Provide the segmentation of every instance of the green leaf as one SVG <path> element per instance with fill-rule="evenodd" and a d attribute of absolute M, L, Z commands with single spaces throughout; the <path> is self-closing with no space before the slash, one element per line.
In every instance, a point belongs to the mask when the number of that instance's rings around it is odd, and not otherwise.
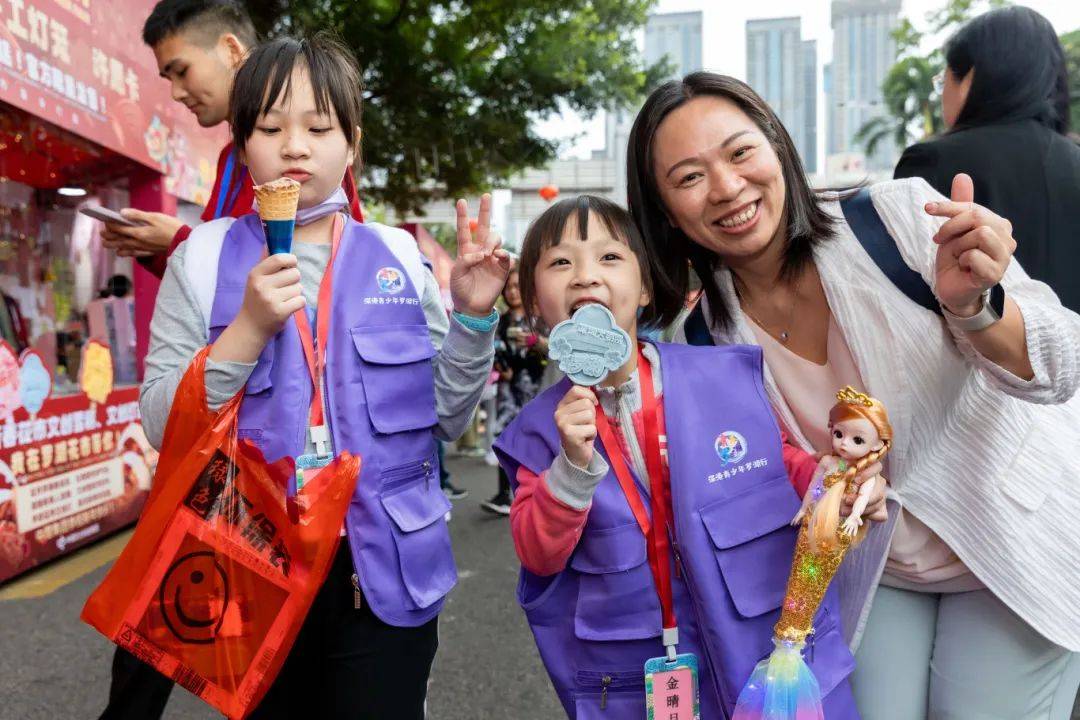
<path fill-rule="evenodd" d="M 633 106 L 671 69 L 665 64 L 646 68 L 635 38 L 655 0 L 587 0 L 569 5 L 541 0 L 245 0 L 260 32 L 270 37 L 281 33 L 306 34 L 325 29 L 335 32 L 353 50 L 363 73 L 364 91 L 362 195 L 402 213 L 418 211 L 430 200 L 457 197 L 488 189 L 526 168 L 544 166 L 556 156 L 558 144 L 535 134 L 534 123 L 567 108 L 585 117 L 612 106 Z"/>

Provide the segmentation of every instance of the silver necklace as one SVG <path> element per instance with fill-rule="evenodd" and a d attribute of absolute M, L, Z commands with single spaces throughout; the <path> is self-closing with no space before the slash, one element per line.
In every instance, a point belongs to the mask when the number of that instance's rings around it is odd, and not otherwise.
<path fill-rule="evenodd" d="M 769 326 L 764 323 L 752 312 L 740 293 L 738 291 L 738 282 L 735 286 L 737 299 L 739 299 L 741 308 L 751 320 L 771 336 L 777 339 L 783 344 L 787 344 L 790 338 L 790 333 L 788 329 L 792 326 L 796 304 L 797 306 L 798 290 L 802 278 L 800 277 L 796 284 L 792 287 L 793 295 L 786 322 L 777 335 Z"/>

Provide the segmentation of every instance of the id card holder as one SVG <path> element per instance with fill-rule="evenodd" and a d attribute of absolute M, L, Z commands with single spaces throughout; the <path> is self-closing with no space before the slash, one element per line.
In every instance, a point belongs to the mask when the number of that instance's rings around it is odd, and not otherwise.
<path fill-rule="evenodd" d="M 332 462 L 333 457 L 329 455 L 321 457 L 316 454 L 305 454 L 296 458 L 296 487 L 297 491 L 301 490 L 305 483 L 305 479 L 306 471 L 313 470 L 317 470 L 327 466 Z"/>
<path fill-rule="evenodd" d="M 321 457 L 315 454 L 305 454 L 295 458 L 295 472 L 287 479 L 286 496 L 286 508 L 287 514 L 293 524 L 298 524 L 302 514 L 301 505 L 297 498 L 298 493 L 304 488 L 306 473 L 320 469 L 330 464 L 334 460 L 332 456 Z"/>
<path fill-rule="evenodd" d="M 644 665 L 647 715 L 647 720 L 700 720 L 698 673 L 699 669 L 697 657 L 691 653 L 677 654 L 674 662 L 669 662 L 665 656 L 650 658 Z"/>

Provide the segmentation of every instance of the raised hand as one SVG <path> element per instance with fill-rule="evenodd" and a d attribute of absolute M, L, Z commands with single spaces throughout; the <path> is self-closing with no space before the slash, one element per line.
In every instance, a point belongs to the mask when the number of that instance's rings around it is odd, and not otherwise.
<path fill-rule="evenodd" d="M 505 284 L 511 265 L 510 255 L 501 246 L 501 239 L 490 230 L 492 200 L 490 194 L 484 194 L 481 198 L 475 235 L 470 229 L 467 202 L 459 199 L 456 205 L 457 237 L 457 257 L 451 273 L 450 288 L 455 310 L 465 314 L 480 317 L 489 315 Z"/>
<path fill-rule="evenodd" d="M 574 385 L 559 403 L 554 413 L 554 417 L 560 437 L 563 450 L 568 460 L 574 465 L 580 468 L 587 468 L 593 456 L 595 438 L 597 434 L 596 421 L 596 397 L 590 388 Z"/>
<path fill-rule="evenodd" d="M 927 203 L 925 210 L 928 214 L 949 219 L 939 228 L 933 239 L 939 245 L 935 266 L 935 293 L 940 302 L 953 314 L 962 317 L 969 317 L 979 312 L 983 293 L 1000 282 L 1016 249 L 1016 243 L 1012 236 L 1012 225 L 1008 220 L 975 203 L 972 178 L 965 174 L 959 174 L 954 177 L 949 201 Z"/>
<path fill-rule="evenodd" d="M 272 337 L 279 332 L 290 315 L 306 306 L 302 292 L 301 279 L 296 256 L 289 254 L 279 253 L 270 255 L 257 264 L 249 273 L 240 311 L 213 345 L 209 357 L 216 361 L 254 363 Z"/>
<path fill-rule="evenodd" d="M 249 272 L 243 302 L 236 320 L 247 323 L 252 329 L 265 338 L 263 345 L 272 337 L 281 330 L 288 317 L 305 306 L 297 258 L 292 254 L 278 253 L 267 256 Z"/>

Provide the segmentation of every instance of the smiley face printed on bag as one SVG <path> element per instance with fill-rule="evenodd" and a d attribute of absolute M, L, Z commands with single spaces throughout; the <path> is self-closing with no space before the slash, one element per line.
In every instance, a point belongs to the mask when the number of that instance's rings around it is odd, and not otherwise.
<path fill-rule="evenodd" d="M 212 552 L 202 551 L 189 553 L 176 560 L 165 574 L 159 590 L 159 599 L 162 613 L 166 624 L 174 636 L 182 642 L 193 644 L 209 644 L 214 642 L 224 620 L 230 601 L 230 591 L 227 573 Z"/>

